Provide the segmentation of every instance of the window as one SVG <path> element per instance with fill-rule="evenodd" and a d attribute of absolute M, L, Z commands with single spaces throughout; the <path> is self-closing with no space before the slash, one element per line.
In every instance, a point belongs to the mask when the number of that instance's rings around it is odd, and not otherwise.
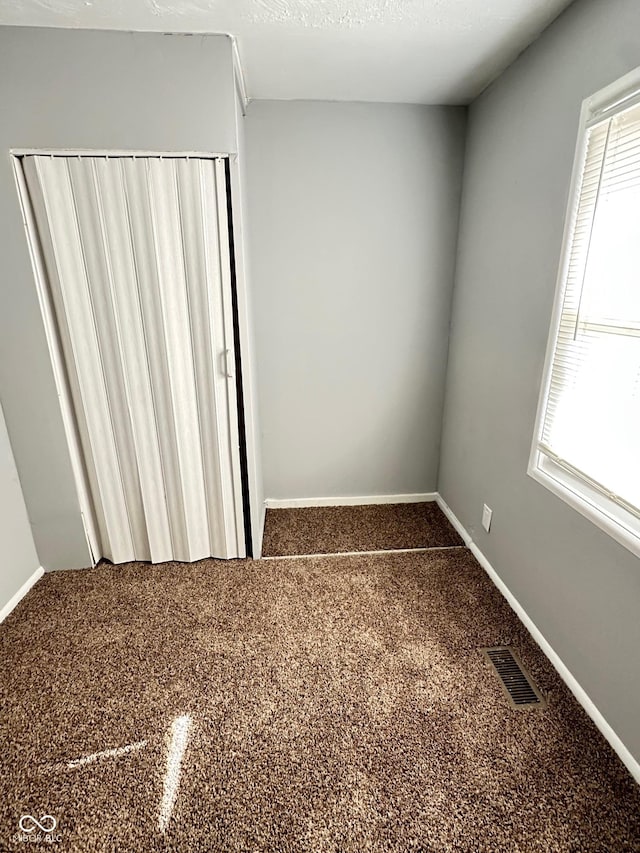
<path fill-rule="evenodd" d="M 587 101 L 583 107 L 555 306 L 529 471 L 530 474 L 640 556 L 640 69 Z"/>

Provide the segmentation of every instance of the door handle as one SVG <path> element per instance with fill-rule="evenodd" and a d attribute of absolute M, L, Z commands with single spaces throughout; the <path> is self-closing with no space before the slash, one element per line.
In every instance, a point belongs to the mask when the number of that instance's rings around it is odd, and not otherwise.
<path fill-rule="evenodd" d="M 229 360 L 231 352 L 231 348 L 227 348 L 221 352 L 222 368 L 222 372 L 225 378 L 233 378 L 233 373 L 229 369 Z"/>

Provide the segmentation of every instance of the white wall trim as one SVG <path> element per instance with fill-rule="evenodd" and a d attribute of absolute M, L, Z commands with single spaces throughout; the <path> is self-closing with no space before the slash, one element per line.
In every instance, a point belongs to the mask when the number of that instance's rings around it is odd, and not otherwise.
<path fill-rule="evenodd" d="M 186 158 L 203 159 L 218 159 L 233 158 L 237 155 L 233 152 L 166 151 L 146 149 L 69 149 L 63 148 L 59 149 L 41 148 L 11 148 L 9 152 L 11 156 L 18 158 L 28 156 L 67 157 L 79 157 L 83 156 L 92 157 L 126 158 L 139 157 L 160 157 L 164 159 L 182 159 Z"/>
<path fill-rule="evenodd" d="M 246 222 L 243 204 L 241 163 L 237 157 L 229 160 L 230 187 L 232 214 L 232 225 L 235 255 L 236 293 L 238 328 L 238 342 L 242 364 L 242 385 L 244 412 L 246 460 L 247 458 L 252 540 L 253 558 L 260 558 L 261 554 L 265 511 L 261 483 L 260 433 L 257 419 L 256 404 L 257 400 L 254 351 L 255 339 L 252 329 L 247 254 Z"/>
<path fill-rule="evenodd" d="M 257 528 L 258 536 L 253 544 L 253 560 L 265 559 L 262 556 L 262 551 L 264 534 L 266 517 L 266 511 L 267 507 L 263 503 L 260 513 L 260 519 Z"/>
<path fill-rule="evenodd" d="M 36 570 L 4 606 L 0 611 L 0 623 L 4 621 L 5 619 L 13 610 L 35 584 L 44 574 L 43 566 L 39 566 Z"/>
<path fill-rule="evenodd" d="M 269 498 L 265 500 L 265 508 L 291 508 L 333 506 L 347 506 L 380 504 L 413 503 L 437 501 L 438 496 L 436 492 L 429 493 L 361 496 L 302 498 L 280 499 Z"/>
<path fill-rule="evenodd" d="M 637 516 L 611 498 L 603 494 L 602 490 L 594 488 L 587 479 L 583 479 L 563 467 L 538 449 L 536 462 L 530 462 L 527 473 L 533 479 L 558 497 L 638 557 L 640 557 L 640 521 Z"/>
<path fill-rule="evenodd" d="M 475 543 L 442 497 L 438 494 L 437 503 L 460 534 L 478 562 L 507 601 L 579 703 L 611 746 L 638 784 L 640 784 L 640 762 L 632 755 L 582 687 L 538 628 L 519 602 Z"/>
<path fill-rule="evenodd" d="M 237 38 L 231 34 L 227 34 L 231 42 L 234 74 L 234 79 L 242 107 L 242 115 L 246 116 L 246 111 L 250 101 L 247 90 L 246 83 L 246 79 L 240 55 Z"/>

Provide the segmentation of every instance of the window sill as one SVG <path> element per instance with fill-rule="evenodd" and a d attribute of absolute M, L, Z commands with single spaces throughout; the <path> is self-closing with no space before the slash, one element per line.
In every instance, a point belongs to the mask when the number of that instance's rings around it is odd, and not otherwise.
<path fill-rule="evenodd" d="M 640 558 L 640 520 L 594 490 L 586 483 L 557 465 L 542 453 L 536 453 L 528 469 L 528 473 L 531 477 L 589 520 L 636 556 Z"/>

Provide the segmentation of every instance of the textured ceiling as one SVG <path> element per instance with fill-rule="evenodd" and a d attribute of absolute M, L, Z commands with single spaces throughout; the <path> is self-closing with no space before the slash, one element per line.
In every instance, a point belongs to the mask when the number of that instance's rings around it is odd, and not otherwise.
<path fill-rule="evenodd" d="M 465 103 L 472 99 L 496 76 L 569 4 L 570 0 L 0 0 L 0 24 L 187 32 L 225 32 L 237 37 L 248 93 L 251 98 L 353 100 L 426 103 Z"/>

